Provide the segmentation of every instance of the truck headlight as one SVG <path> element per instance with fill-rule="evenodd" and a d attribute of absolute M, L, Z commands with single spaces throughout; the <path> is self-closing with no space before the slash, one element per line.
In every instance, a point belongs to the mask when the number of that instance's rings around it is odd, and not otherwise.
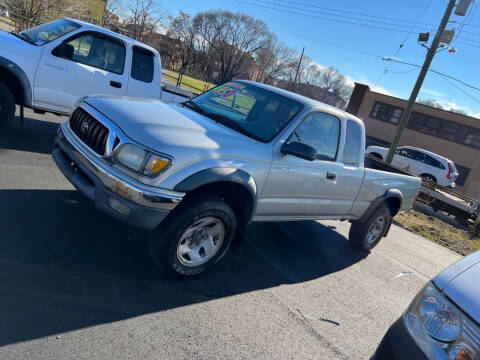
<path fill-rule="evenodd" d="M 121 145 L 118 149 L 116 149 L 113 155 L 113 160 L 117 163 L 135 172 L 148 176 L 153 176 L 157 175 L 169 166 L 172 160 L 150 152 L 138 146 L 129 143 Z"/>
<path fill-rule="evenodd" d="M 477 324 L 466 315 L 450 301 L 432 283 L 428 283 L 417 296 L 406 311 L 403 318 L 407 328 L 412 337 L 427 356 L 432 359 L 459 360 L 478 360 L 480 353 L 480 329 Z"/>

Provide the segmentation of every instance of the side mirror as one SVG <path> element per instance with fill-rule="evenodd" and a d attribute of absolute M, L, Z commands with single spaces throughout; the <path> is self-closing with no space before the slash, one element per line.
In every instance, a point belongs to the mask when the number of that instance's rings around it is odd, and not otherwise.
<path fill-rule="evenodd" d="M 63 43 L 58 46 L 52 51 L 52 55 L 59 57 L 68 59 L 72 59 L 73 58 L 74 48 L 71 44 Z"/>
<path fill-rule="evenodd" d="M 315 148 L 305 143 L 301 142 L 294 141 L 286 144 L 282 146 L 281 151 L 285 155 L 289 154 L 309 161 L 312 161 L 316 159 L 317 152 Z"/>

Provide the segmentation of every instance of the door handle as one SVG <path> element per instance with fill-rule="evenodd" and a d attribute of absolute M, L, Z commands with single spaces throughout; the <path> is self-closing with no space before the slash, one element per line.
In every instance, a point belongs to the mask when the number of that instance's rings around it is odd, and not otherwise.
<path fill-rule="evenodd" d="M 335 180 L 336 178 L 336 173 L 332 172 L 327 172 L 326 177 L 329 180 Z"/>
<path fill-rule="evenodd" d="M 119 82 L 115 81 L 110 81 L 110 86 L 117 88 L 121 88 L 122 86 L 123 85 Z"/>

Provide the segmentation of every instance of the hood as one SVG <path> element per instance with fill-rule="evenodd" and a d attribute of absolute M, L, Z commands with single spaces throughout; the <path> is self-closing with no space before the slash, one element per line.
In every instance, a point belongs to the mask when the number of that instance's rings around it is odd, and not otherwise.
<path fill-rule="evenodd" d="M 85 101 L 102 113 L 122 129 L 128 137 L 143 145 L 153 149 L 161 149 L 162 152 L 171 153 L 179 148 L 189 148 L 193 151 L 202 151 L 198 156 L 205 156 L 211 154 L 219 155 L 220 151 L 224 156 L 227 147 L 231 149 L 241 146 L 257 143 L 254 139 L 249 138 L 190 109 L 176 104 L 166 104 L 159 100 L 119 97 L 100 96 L 85 99 Z"/>
<path fill-rule="evenodd" d="M 443 291 L 447 296 L 478 323 L 480 323 L 480 251 L 477 251 L 469 256 L 465 257 L 449 267 L 435 277 L 433 281 L 439 289 Z"/>
<path fill-rule="evenodd" d="M 42 46 L 35 46 L 5 31 L 0 31 L 0 55 L 8 59 L 16 64 L 26 72 L 32 82 L 33 77 L 30 77 L 30 69 L 35 69 L 41 55 L 43 48 Z"/>
<path fill-rule="evenodd" d="M 14 53 L 19 52 L 21 53 L 25 51 L 26 48 L 38 48 L 34 46 L 8 32 L 0 30 L 0 50 L 8 50 L 9 53 L 14 52 Z"/>

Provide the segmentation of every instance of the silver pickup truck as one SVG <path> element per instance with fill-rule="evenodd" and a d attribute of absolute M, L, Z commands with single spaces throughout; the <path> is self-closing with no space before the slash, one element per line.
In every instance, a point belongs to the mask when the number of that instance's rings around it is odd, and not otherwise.
<path fill-rule="evenodd" d="M 382 170 L 382 164 L 372 159 L 364 160 L 365 130 L 361 120 L 336 108 L 283 90 L 249 81 L 231 81 L 181 104 L 168 104 L 154 100 L 101 96 L 82 99 L 68 121 L 59 128 L 52 154 L 58 166 L 71 183 L 101 210 L 114 217 L 132 225 L 152 230 L 149 242 L 151 255 L 157 264 L 171 273 L 187 276 L 197 275 L 217 263 L 229 249 L 234 239 L 241 240 L 243 232 L 250 221 L 286 221 L 316 219 L 351 220 L 350 241 L 355 250 L 369 251 L 385 236 L 396 213 L 410 208 L 420 187 L 420 178 Z"/>

